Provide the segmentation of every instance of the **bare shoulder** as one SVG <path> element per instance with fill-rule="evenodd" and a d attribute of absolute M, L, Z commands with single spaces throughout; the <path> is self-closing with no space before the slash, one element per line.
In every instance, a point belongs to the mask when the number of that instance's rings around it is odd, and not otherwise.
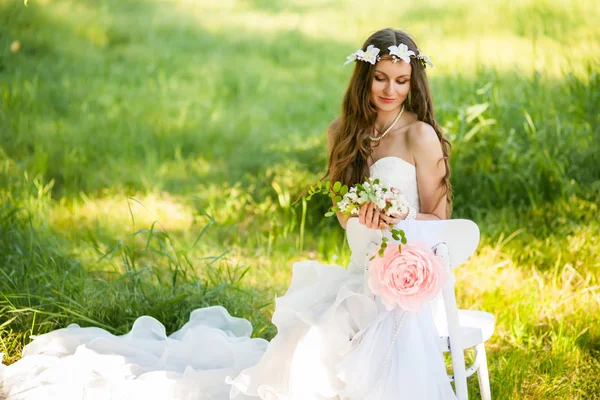
<path fill-rule="evenodd" d="M 428 165 L 444 157 L 441 144 L 436 132 L 430 124 L 420 121 L 413 124 L 407 133 L 407 142 L 414 159 L 416 165 Z"/>
<path fill-rule="evenodd" d="M 418 148 L 423 146 L 427 146 L 435 143 L 439 143 L 439 139 L 433 127 L 429 124 L 422 121 L 418 121 L 411 125 L 407 133 L 407 137 L 410 145 L 414 148 Z"/>

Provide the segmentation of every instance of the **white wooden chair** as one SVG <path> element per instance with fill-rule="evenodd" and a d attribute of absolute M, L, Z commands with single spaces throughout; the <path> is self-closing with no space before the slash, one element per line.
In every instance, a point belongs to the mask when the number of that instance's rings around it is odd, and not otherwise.
<path fill-rule="evenodd" d="M 491 396 L 486 354 L 484 344 L 494 332 L 494 318 L 492 314 L 481 311 L 458 309 L 456 302 L 454 274 L 452 270 L 467 261 L 475 252 L 479 243 L 480 234 L 478 226 L 470 220 L 457 219 L 453 220 L 404 220 L 395 226 L 404 230 L 409 241 L 415 240 L 426 243 L 435 253 L 443 258 L 449 279 L 442 289 L 442 293 L 431 302 L 432 313 L 440 338 L 440 348 L 445 352 L 451 352 L 453 372 L 448 378 L 455 383 L 455 390 L 458 400 L 468 400 L 467 377 L 477 372 L 482 400 L 491 400 Z M 347 227 L 349 245 L 358 259 L 364 251 L 368 260 L 374 250 L 381 242 L 381 230 L 369 229 L 359 224 L 357 218 L 350 218 Z M 474 363 L 467 368 L 465 364 L 464 350 L 473 348 L 475 352 Z M 371 293 L 365 285 L 366 295 Z M 361 261 L 357 259 L 357 265 L 362 265 Z M 365 270 L 365 280 L 368 274 Z"/>
<path fill-rule="evenodd" d="M 413 238 L 426 238 L 434 253 L 442 257 L 447 271 L 450 278 L 442 289 L 442 295 L 432 302 L 432 311 L 440 336 L 440 344 L 443 351 L 451 353 L 453 372 L 448 378 L 455 383 L 455 391 L 459 400 L 468 400 L 467 378 L 476 372 L 478 376 L 481 398 L 485 400 L 491 400 L 491 394 L 486 354 L 484 344 L 494 332 L 494 315 L 481 311 L 458 309 L 456 301 L 454 275 L 452 270 L 462 264 L 470 258 L 476 250 L 480 239 L 479 227 L 473 221 L 456 219 L 440 221 L 403 221 L 398 227 L 405 230 L 409 241 Z M 466 368 L 464 350 L 474 348 L 475 355 L 473 364 Z"/>

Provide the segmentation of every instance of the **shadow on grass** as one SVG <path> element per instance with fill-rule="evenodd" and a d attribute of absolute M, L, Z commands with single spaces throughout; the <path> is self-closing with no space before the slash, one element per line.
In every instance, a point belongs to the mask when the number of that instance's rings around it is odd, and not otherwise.
<path fill-rule="evenodd" d="M 7 98 L 0 113 L 3 145 L 8 156 L 25 164 L 29 172 L 54 180 L 54 196 L 71 198 L 82 191 L 91 196 L 106 192 L 145 192 L 196 193 L 211 184 L 225 182 L 255 186 L 257 196 L 276 196 L 267 173 L 290 165 L 307 179 L 316 179 L 324 170 L 326 158 L 325 126 L 336 116 L 347 76 L 332 59 L 343 59 L 345 53 L 335 41 L 309 39 L 296 30 L 266 34 L 236 30 L 220 34 L 204 29 L 196 18 L 161 4 L 106 2 L 67 5 L 43 10 L 41 6 L 25 8 L 15 3 L 4 4 L 3 45 L 16 38 L 22 40 L 22 51 L 3 54 L 0 80 Z M 438 105 L 438 117 L 455 146 L 452 160 L 457 216 L 476 217 L 490 209 L 537 205 L 573 194 L 586 195 L 591 185 L 593 197 L 600 191 L 600 165 L 593 160 L 599 150 L 597 105 L 600 79 L 591 66 L 589 83 L 574 78 L 567 82 L 495 72 L 482 68 L 477 76 L 435 75 L 432 81 Z M 80 21 L 68 19 L 65 9 L 73 12 Z"/>
<path fill-rule="evenodd" d="M 319 138 L 333 115 L 323 97 L 306 90 L 303 81 L 312 77 L 314 71 L 298 64 L 299 58 L 292 54 L 287 43 L 291 40 L 317 55 L 324 55 L 335 48 L 334 44 L 324 48 L 303 38 L 296 32 L 289 32 L 287 41 L 240 34 L 219 35 L 203 30 L 196 22 L 174 13 L 165 17 L 171 23 L 159 22 L 158 13 L 169 12 L 165 6 L 156 11 L 157 2 L 138 6 L 113 2 L 107 7 L 93 4 L 73 6 L 85 19 L 98 12 L 101 18 L 87 31 L 77 23 L 66 24 L 54 15 L 34 7 L 26 9 L 12 3 L 3 5 L 8 22 L 3 28 L 4 43 L 15 37 L 22 41 L 22 50 L 14 54 L 4 54 L 1 80 L 8 98 L 2 114 L 7 125 L 2 133 L 5 150 L 10 157 L 27 163 L 30 170 L 55 180 L 55 192 L 58 196 L 73 194 L 81 190 L 91 193 L 118 188 L 129 190 L 168 190 L 179 193 L 194 191 L 198 184 L 224 181 L 234 182 L 245 177 L 263 174 L 269 166 L 295 161 L 315 172 L 321 171 L 323 143 Z M 135 24 L 139 18 L 157 21 L 149 34 L 146 25 Z M 312 107 L 296 107 L 288 99 L 303 103 L 311 103 Z M 251 59 L 252 51 L 270 56 Z M 314 114 L 319 114 L 320 126 L 313 126 Z M 311 120 L 297 125 L 293 121 Z M 39 32 L 53 32 L 49 36 Z"/>

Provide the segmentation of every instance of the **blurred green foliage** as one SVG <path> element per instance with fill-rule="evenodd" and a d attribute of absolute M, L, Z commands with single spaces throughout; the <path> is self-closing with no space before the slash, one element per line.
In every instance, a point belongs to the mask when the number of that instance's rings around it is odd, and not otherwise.
<path fill-rule="evenodd" d="M 454 146 L 451 161 L 455 194 L 454 217 L 471 218 L 481 226 L 483 237 L 478 255 L 458 273 L 460 304 L 493 312 L 497 317 L 497 332 L 491 341 L 489 358 L 494 398 L 592 398 L 600 396 L 598 380 L 600 343 L 598 294 L 600 169 L 596 156 L 600 151 L 600 28 L 596 25 L 600 11 L 593 1 L 510 1 L 484 2 L 432 0 L 400 5 L 393 1 L 370 3 L 335 1 L 85 1 L 31 0 L 26 8 L 19 0 L 0 0 L 0 349 L 13 362 L 30 336 L 72 323 L 103 326 L 117 333 L 126 332 L 137 315 L 155 315 L 171 332 L 181 326 L 193 308 L 218 303 L 253 322 L 256 334 L 270 339 L 276 330 L 269 322 L 273 296 L 284 292 L 289 282 L 292 261 L 308 257 L 344 264 L 349 254 L 337 222 L 321 217 L 329 205 L 326 199 L 292 205 L 297 194 L 324 174 L 326 159 L 325 128 L 337 115 L 351 68 L 342 69 L 343 60 L 373 31 L 387 25 L 408 30 L 437 66 L 429 72 L 438 119 Z"/>

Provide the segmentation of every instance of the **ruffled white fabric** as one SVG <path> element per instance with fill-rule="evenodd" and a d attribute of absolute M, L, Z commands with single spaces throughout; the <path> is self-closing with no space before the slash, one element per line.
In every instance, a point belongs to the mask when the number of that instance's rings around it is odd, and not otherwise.
<path fill-rule="evenodd" d="M 0 365 L 0 398 L 13 399 L 141 399 L 228 399 L 229 387 L 223 383 L 227 376 L 234 375 L 258 362 L 268 346 L 268 342 L 262 339 L 251 339 L 252 324 L 243 319 L 231 317 L 224 307 L 217 306 L 195 310 L 191 315 L 189 322 L 180 330 L 167 337 L 164 326 L 155 319 L 145 316 L 137 319 L 130 333 L 117 337 L 99 328 L 81 328 L 74 324 L 38 337 L 24 348 L 22 359 L 8 367 Z"/>
<path fill-rule="evenodd" d="M 365 267 L 380 238 L 379 231 L 369 230 L 352 218 L 347 225 L 348 240 L 352 253 L 350 265 L 346 268 L 307 261 L 294 264 L 291 284 L 285 295 L 276 299 L 276 308 L 272 320 L 279 332 L 271 342 L 250 338 L 251 326 L 248 321 L 231 317 L 222 306 L 195 310 L 187 324 L 179 331 L 167 337 L 163 325 L 149 317 L 142 317 L 136 321 L 131 332 L 123 336 L 114 336 L 99 328 L 81 328 L 75 325 L 40 336 L 25 348 L 22 359 L 9 367 L 0 365 L 0 398 L 15 399 L 211 399 L 319 400 L 328 399 L 353 400 L 439 400 L 456 399 L 447 377 L 434 319 L 428 306 L 419 312 L 387 311 L 378 298 L 372 295 L 364 283 Z M 385 157 L 372 166 L 371 172 L 386 185 L 401 188 L 413 207 L 419 207 L 415 168 L 397 157 Z"/>

